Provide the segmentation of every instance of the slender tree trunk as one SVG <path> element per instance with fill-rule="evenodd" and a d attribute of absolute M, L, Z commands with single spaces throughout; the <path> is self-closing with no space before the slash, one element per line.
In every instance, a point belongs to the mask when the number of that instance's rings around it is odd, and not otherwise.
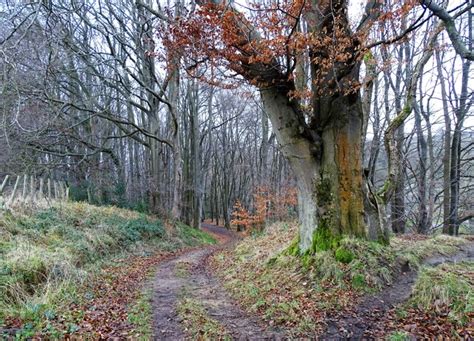
<path fill-rule="evenodd" d="M 392 231 L 395 233 L 404 233 L 406 225 L 405 220 L 405 183 L 403 159 L 404 131 L 404 122 L 397 128 L 395 136 L 397 157 L 400 161 L 397 165 L 397 181 L 395 185 L 391 202 L 391 219 Z M 401 93 L 402 73 L 402 64 L 401 61 L 398 65 L 396 73 L 396 82 L 394 91 L 395 93 L 395 109 L 397 115 L 402 109 L 402 97 Z M 400 45 L 398 56 L 399 60 L 403 60 L 404 50 Z"/>
<path fill-rule="evenodd" d="M 440 81 L 443 110 L 444 125 L 445 125 L 443 140 L 444 145 L 443 150 L 443 233 L 449 234 L 450 193 L 450 169 L 451 131 L 451 120 L 449 112 L 446 86 L 442 67 L 441 52 L 437 50 L 435 54 L 437 67 L 438 77 Z"/>
<path fill-rule="evenodd" d="M 198 94 L 198 86 L 194 80 L 191 87 L 193 96 L 190 104 L 191 116 L 191 126 L 192 136 L 191 143 L 193 162 L 193 213 L 192 215 L 193 227 L 200 229 L 201 225 L 202 206 L 204 187 L 203 189 L 204 183 L 202 168 L 202 158 L 200 146 L 200 138 L 201 138 L 199 126 L 199 114 L 198 103 L 199 99 Z"/>
<path fill-rule="evenodd" d="M 418 182 L 418 191 L 419 205 L 417 223 L 417 232 L 423 234 L 427 233 L 428 227 L 427 223 L 428 218 L 427 203 L 427 190 L 426 186 L 427 182 L 427 157 L 428 159 L 427 150 L 427 144 L 424 135 L 421 123 L 422 118 L 421 117 L 420 109 L 419 105 L 415 103 L 414 107 L 415 117 L 415 126 L 417 138 L 417 143 L 418 151 L 420 159 L 419 163 Z"/>
<path fill-rule="evenodd" d="M 458 235 L 460 223 L 459 214 L 460 191 L 461 173 L 461 153 L 462 131 L 465 119 L 473 100 L 468 99 L 473 93 L 469 94 L 469 89 L 468 85 L 470 73 L 471 60 L 466 59 L 462 61 L 462 68 L 461 91 L 455 110 L 456 119 L 456 123 L 454 127 L 453 136 L 451 147 L 450 176 L 450 201 L 449 224 L 449 233 L 452 235 Z M 468 17 L 468 47 L 472 52 L 473 44 L 473 14 L 470 10 Z"/>
<path fill-rule="evenodd" d="M 258 180 L 259 184 L 263 184 L 268 182 L 268 165 L 267 167 L 268 159 L 268 148 L 269 150 L 268 135 L 269 129 L 268 118 L 264 110 L 261 114 L 262 141 L 260 147 L 260 153 L 258 169 L 259 169 L 259 175 L 258 173 L 259 178 Z"/>
<path fill-rule="evenodd" d="M 451 147 L 450 168 L 450 206 L 448 222 L 449 222 L 449 235 L 457 235 L 459 224 L 458 220 L 459 210 L 460 165 L 461 139 L 461 132 L 462 122 L 457 122 L 454 129 L 452 143 Z"/>

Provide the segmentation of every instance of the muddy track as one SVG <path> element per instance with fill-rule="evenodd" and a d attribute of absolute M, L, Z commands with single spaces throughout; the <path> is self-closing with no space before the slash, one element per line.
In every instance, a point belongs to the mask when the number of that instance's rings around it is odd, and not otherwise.
<path fill-rule="evenodd" d="M 374 339 L 377 329 L 384 329 L 380 324 L 383 321 L 389 310 L 406 301 L 410 296 L 417 277 L 417 271 L 409 269 L 408 265 L 403 267 L 392 285 L 388 286 L 376 295 L 365 297 L 354 312 L 348 316 L 334 316 L 326 321 L 327 325 L 326 333 L 319 337 L 323 340 L 346 340 Z M 474 243 L 470 243 L 460 247 L 459 253 L 449 256 L 438 255 L 427 259 L 423 262 L 424 265 L 435 266 L 445 263 L 453 263 L 463 261 L 474 261 Z"/>
<path fill-rule="evenodd" d="M 204 229 L 215 235 L 222 242 L 217 246 L 211 246 L 201 249 L 188 252 L 181 255 L 160 265 L 157 271 L 153 285 L 153 323 L 154 339 L 163 340 L 183 340 L 187 338 L 176 310 L 177 302 L 184 297 L 193 299 L 200 303 L 205 309 L 209 317 L 223 325 L 233 339 L 242 340 L 277 340 L 282 339 L 282 335 L 276 331 L 268 330 L 262 322 L 255 316 L 251 316 L 243 311 L 225 291 L 219 283 L 208 271 L 206 265 L 208 258 L 217 251 L 232 246 L 237 241 L 237 237 L 231 232 L 226 229 L 205 224 Z M 179 268 L 184 269 L 184 274 L 179 272 Z"/>

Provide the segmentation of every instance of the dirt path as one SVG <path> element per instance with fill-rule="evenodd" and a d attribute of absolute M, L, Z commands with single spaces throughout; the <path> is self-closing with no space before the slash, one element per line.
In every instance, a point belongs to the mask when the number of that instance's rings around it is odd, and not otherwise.
<path fill-rule="evenodd" d="M 207 225 L 203 228 L 216 236 L 220 243 L 216 246 L 211 246 L 197 250 L 189 251 L 163 263 L 159 266 L 154 283 L 153 307 L 154 311 L 154 338 L 161 340 L 183 340 L 187 338 L 176 309 L 178 301 L 184 297 L 192 299 L 204 307 L 208 316 L 217 321 L 225 328 L 233 339 L 240 340 L 280 340 L 285 338 L 284 333 L 270 329 L 257 317 L 244 312 L 226 292 L 215 278 L 207 270 L 207 259 L 220 249 L 232 247 L 238 239 L 235 234 L 223 228 Z M 387 287 L 377 294 L 372 296 L 366 296 L 357 306 L 356 310 L 349 314 L 333 316 L 327 319 L 327 330 L 323 335 L 319 335 L 318 339 L 327 340 L 349 339 L 353 340 L 377 338 L 390 309 L 407 300 L 410 295 L 418 273 L 406 267 L 399 274 L 392 285 Z M 437 256 L 425 260 L 424 264 L 434 266 L 448 262 L 458 262 L 464 260 L 474 260 L 474 243 L 469 243 L 461 248 L 459 252 L 452 256 Z"/>
<path fill-rule="evenodd" d="M 255 316 L 250 316 L 239 308 L 217 281 L 206 269 L 207 259 L 216 251 L 233 245 L 237 238 L 233 233 L 223 228 L 205 224 L 204 229 L 215 235 L 220 242 L 218 246 L 212 246 L 188 252 L 181 255 L 160 265 L 156 275 L 153 287 L 154 293 L 153 297 L 154 323 L 154 338 L 161 340 L 181 340 L 186 339 L 176 308 L 179 299 L 185 297 L 195 300 L 204 307 L 208 316 L 223 325 L 233 339 L 244 340 L 278 340 L 283 337 L 275 331 L 268 330 L 262 322 Z"/>
<path fill-rule="evenodd" d="M 368 296 L 359 304 L 351 316 L 335 316 L 327 321 L 327 330 L 325 334 L 319 337 L 323 340 L 330 339 L 349 339 L 353 340 L 377 338 L 377 331 L 384 328 L 381 324 L 386 316 L 388 311 L 409 298 L 414 284 L 417 278 L 417 272 L 406 267 L 396 279 L 392 285 L 387 287 L 376 295 L 372 296 Z M 466 261 L 464 260 L 474 261 L 474 243 L 470 243 L 461 247 L 459 252 L 451 256 L 444 256 L 440 255 L 426 259 L 423 263 L 434 267 L 443 263 Z"/>

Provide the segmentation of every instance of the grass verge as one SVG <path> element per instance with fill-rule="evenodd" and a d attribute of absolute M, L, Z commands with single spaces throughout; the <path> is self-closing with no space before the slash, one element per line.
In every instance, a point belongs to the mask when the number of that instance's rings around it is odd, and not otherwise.
<path fill-rule="evenodd" d="M 457 325 L 466 325 L 474 316 L 474 262 L 464 262 L 456 264 L 443 264 L 435 268 L 423 267 L 420 272 L 411 297 L 409 304 L 416 307 L 426 313 L 433 311 L 445 313 L 450 320 Z"/>
<path fill-rule="evenodd" d="M 461 238 L 438 236 L 433 238 L 415 237 L 394 238 L 390 246 L 351 238 L 338 239 L 337 247 L 331 248 L 302 256 L 294 255 L 294 237 L 297 233 L 297 223 L 278 223 L 269 227 L 262 236 L 246 238 L 232 251 L 224 251 L 214 256 L 214 265 L 227 288 L 247 310 L 260 314 L 271 324 L 281 325 L 290 331 L 290 336 L 296 337 L 313 335 L 324 330 L 327 313 L 349 314 L 354 308 L 359 298 L 365 294 L 376 292 L 392 281 L 399 274 L 401 265 L 407 265 L 412 268 L 419 267 L 423 259 L 438 254 L 450 255 L 459 251 L 459 247 L 468 241 Z"/>
<path fill-rule="evenodd" d="M 469 340 L 474 338 L 474 262 L 467 262 L 443 264 L 436 267 L 422 267 L 409 300 L 390 312 L 390 318 L 391 322 L 388 327 L 395 330 L 390 334 L 391 338 L 395 335 L 404 335 L 406 339 L 433 339 L 436 335 L 436 339 L 450 339 Z"/>
<path fill-rule="evenodd" d="M 152 290 L 148 288 L 144 290 L 142 290 L 134 302 L 129 306 L 128 313 L 128 319 L 130 323 L 135 327 L 131 332 L 132 337 L 137 340 L 142 340 L 144 341 L 152 339 L 152 308 L 151 304 L 152 298 Z"/>
<path fill-rule="evenodd" d="M 38 335 L 55 339 L 77 332 L 81 319 L 87 315 L 88 303 L 101 294 L 89 288 L 91 283 L 101 282 L 117 285 L 116 280 L 127 281 L 132 277 L 134 282 L 132 286 L 135 292 L 139 287 L 144 274 L 148 272 L 165 252 L 214 242 L 210 235 L 181 224 L 165 224 L 159 219 L 139 213 L 114 207 L 99 207 L 83 203 L 68 203 L 37 211 L 5 212 L 0 217 L 0 334 L 16 335 L 20 339 Z M 128 273 L 122 273 L 115 265 L 128 267 L 132 263 L 138 266 Z M 85 304 L 84 309 L 74 309 Z M 71 316 L 70 311 L 74 311 L 75 316 Z M 133 273 L 138 271 L 140 277 Z"/>

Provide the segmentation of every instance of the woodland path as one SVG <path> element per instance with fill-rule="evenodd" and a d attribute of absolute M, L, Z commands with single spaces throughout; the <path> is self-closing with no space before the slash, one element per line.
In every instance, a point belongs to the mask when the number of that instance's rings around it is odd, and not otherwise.
<path fill-rule="evenodd" d="M 228 295 L 223 287 L 209 272 L 207 265 L 208 258 L 217 251 L 233 246 L 238 239 L 237 235 L 224 228 L 203 223 L 203 229 L 215 236 L 220 243 L 217 245 L 189 251 L 161 264 L 158 268 L 153 285 L 153 323 L 154 339 L 163 340 L 183 340 L 187 338 L 176 310 L 177 302 L 184 297 L 195 300 L 204 307 L 209 317 L 219 322 L 229 333 L 233 340 L 279 340 L 283 338 L 281 333 L 269 329 L 264 322 L 257 317 L 244 312 L 232 298 Z"/>
<path fill-rule="evenodd" d="M 161 340 L 184 340 L 188 338 L 176 310 L 177 303 L 183 297 L 193 299 L 204 307 L 208 316 L 217 321 L 228 331 L 233 340 L 281 340 L 286 338 L 284 332 L 270 329 L 267 324 L 256 316 L 252 316 L 240 309 L 238 303 L 234 301 L 215 277 L 211 274 L 207 264 L 209 257 L 219 250 L 233 247 L 238 238 L 236 234 L 224 228 L 212 225 L 204 224 L 203 229 L 215 236 L 220 241 L 218 245 L 188 251 L 173 258 L 161 264 L 158 268 L 153 285 L 153 321 L 154 339 Z M 376 294 L 364 297 L 353 312 L 349 314 L 331 316 L 326 320 L 327 330 L 323 335 L 314 335 L 317 340 L 356 340 L 377 338 L 387 317 L 387 313 L 397 305 L 406 301 L 409 297 L 417 277 L 417 271 L 402 267 L 401 271 L 392 284 Z M 425 260 L 424 264 L 435 266 L 447 262 L 474 261 L 474 241 L 461 248 L 459 252 L 451 256 L 445 256 L 439 255 Z"/>
<path fill-rule="evenodd" d="M 390 310 L 409 299 L 418 274 L 417 270 L 412 270 L 407 266 L 403 266 L 399 274 L 391 285 L 386 287 L 377 294 L 365 296 L 357 306 L 356 310 L 351 314 L 343 316 L 334 316 L 326 321 L 327 325 L 327 330 L 320 338 L 323 340 L 336 340 L 343 339 L 358 340 L 377 339 L 380 332 L 384 332 L 384 325 L 389 315 Z M 462 261 L 474 261 L 474 241 L 462 246 L 461 245 L 459 252 L 451 256 L 437 255 L 424 260 L 422 264 L 430 266 L 436 266 L 445 263 L 454 263 Z"/>

